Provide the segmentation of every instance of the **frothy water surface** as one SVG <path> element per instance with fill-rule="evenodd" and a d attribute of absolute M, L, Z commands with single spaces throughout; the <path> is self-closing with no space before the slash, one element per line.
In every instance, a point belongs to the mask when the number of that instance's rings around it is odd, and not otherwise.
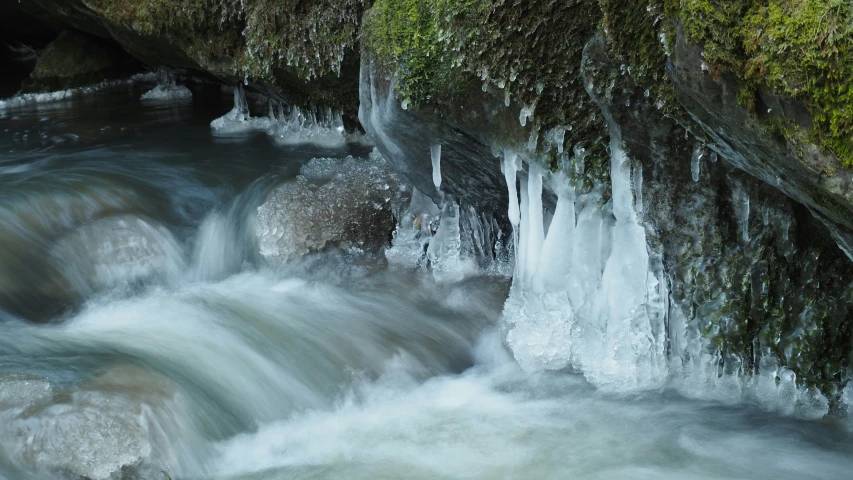
<path fill-rule="evenodd" d="M 157 104 L 138 100 L 149 86 L 128 86 L 65 102 L 3 111 L 0 121 L 0 479 L 84 478 L 205 479 L 726 479 L 846 479 L 853 470 L 853 438 L 840 422 L 781 416 L 748 403 L 700 401 L 666 389 L 627 394 L 599 390 L 574 372 L 525 373 L 503 346 L 496 328 L 508 291 L 508 278 L 469 272 L 439 283 L 427 272 L 387 262 L 382 252 L 331 249 L 284 264 L 264 260 L 254 230 L 258 208 L 276 186 L 292 180 L 309 159 L 367 155 L 362 146 L 320 151 L 316 147 L 280 145 L 265 135 L 212 136 L 209 122 L 231 109 L 230 97 L 193 86 L 193 102 Z"/>

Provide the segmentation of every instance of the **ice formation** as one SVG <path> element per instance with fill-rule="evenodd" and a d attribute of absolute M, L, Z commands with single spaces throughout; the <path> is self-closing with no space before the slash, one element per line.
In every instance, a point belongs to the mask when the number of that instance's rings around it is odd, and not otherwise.
<path fill-rule="evenodd" d="M 269 115 L 262 117 L 251 117 L 243 84 L 238 84 L 234 90 L 234 108 L 225 115 L 212 121 L 211 127 L 215 133 L 222 135 L 262 132 L 268 134 L 278 143 L 283 145 L 310 144 L 328 148 L 336 148 L 344 146 L 350 141 L 358 141 L 359 139 L 349 137 L 345 131 L 341 114 L 330 110 L 311 112 L 304 112 L 295 106 L 289 107 L 287 113 L 280 103 L 275 110 L 270 102 Z"/>
<path fill-rule="evenodd" d="M 700 163 L 704 156 L 704 152 L 701 146 L 696 146 L 693 151 L 691 159 L 691 169 L 692 179 L 694 182 L 698 182 L 700 173 Z"/>
<path fill-rule="evenodd" d="M 156 79 L 156 75 L 152 74 L 137 74 L 125 80 L 110 80 L 87 86 L 71 89 L 52 92 L 40 93 L 31 93 L 19 94 L 6 99 L 0 99 L 0 111 L 32 104 L 36 104 L 47 103 L 71 99 L 76 97 L 88 95 L 114 87 L 128 85 L 138 82 L 148 82 Z"/>
<path fill-rule="evenodd" d="M 618 132 L 611 132 L 611 168 L 612 202 L 602 207 L 600 191 L 578 198 L 566 177 L 561 174 L 548 174 L 534 162 L 530 162 L 526 182 L 521 182 L 519 220 L 513 221 L 517 198 L 513 189 L 517 165 L 514 153 L 504 153 L 503 168 L 509 188 L 510 212 L 518 241 L 516 251 L 516 268 L 510 295 L 504 308 L 503 327 L 507 344 L 522 367 L 529 370 L 577 368 L 593 383 L 603 387 L 647 387 L 659 385 L 665 380 L 667 372 L 664 349 L 664 297 L 661 273 L 650 268 L 645 231 L 638 221 L 637 208 L 641 206 L 640 173 L 636 168 L 632 182 L 631 161 L 624 152 Z M 557 198 L 556 208 L 546 234 L 542 201 L 542 184 L 546 176 Z"/>
<path fill-rule="evenodd" d="M 192 93 L 187 87 L 180 85 L 169 84 L 165 85 L 158 85 L 141 96 L 139 100 L 146 101 L 169 102 L 180 102 L 187 101 L 192 99 Z"/>
<path fill-rule="evenodd" d="M 296 182 L 284 183 L 272 191 L 265 202 L 257 210 L 257 233 L 261 255 L 268 260 L 282 262 L 296 259 L 308 253 L 320 251 L 330 246 L 372 249 L 386 245 L 388 235 L 394 228 L 394 207 L 402 195 L 397 178 L 383 158 L 375 152 L 368 160 L 349 157 L 342 159 L 326 158 L 314 159 L 303 168 Z"/>

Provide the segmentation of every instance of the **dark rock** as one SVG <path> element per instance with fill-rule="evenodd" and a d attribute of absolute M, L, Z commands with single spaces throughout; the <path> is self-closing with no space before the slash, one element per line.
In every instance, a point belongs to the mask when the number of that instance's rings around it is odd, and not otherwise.
<path fill-rule="evenodd" d="M 141 66 L 121 50 L 119 46 L 111 42 L 74 31 L 66 30 L 47 46 L 41 54 L 29 79 L 24 82 L 23 92 L 43 92 L 69 89 L 95 83 L 107 79 L 127 76 L 140 70 Z"/>
<path fill-rule="evenodd" d="M 433 185 L 430 146 L 441 143 L 441 167 L 442 177 L 441 190 L 462 202 L 490 211 L 503 211 L 507 201 L 505 183 L 500 168 L 500 161 L 492 152 L 490 143 L 495 132 L 492 128 L 508 114 L 503 105 L 484 95 L 473 94 L 470 101 L 471 109 L 441 117 L 427 110 L 403 110 L 395 97 L 393 79 L 375 68 L 372 61 L 365 57 L 362 62 L 359 118 L 370 139 L 403 179 L 438 203 L 442 197 Z"/>

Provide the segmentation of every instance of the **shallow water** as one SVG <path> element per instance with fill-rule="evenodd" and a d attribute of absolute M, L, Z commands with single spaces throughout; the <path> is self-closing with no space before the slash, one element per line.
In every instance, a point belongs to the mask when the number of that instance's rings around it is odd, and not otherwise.
<path fill-rule="evenodd" d="M 231 109 L 231 96 L 212 86 L 193 86 L 193 102 L 142 103 L 138 98 L 153 85 L 130 85 L 59 103 L 30 105 L 0 113 L 0 479 L 32 478 L 349 479 L 495 479 L 560 478 L 583 479 L 846 479 L 853 470 L 853 437 L 840 421 L 809 419 L 807 405 L 784 416 L 734 396 L 725 402 L 696 398 L 725 398 L 726 393 L 704 394 L 700 386 L 633 393 L 601 392 L 576 373 L 525 374 L 502 345 L 496 327 L 510 285 L 507 277 L 467 272 L 464 280 L 436 282 L 428 272 L 388 264 L 383 253 L 351 249 L 326 251 L 282 266 L 259 256 L 251 220 L 269 190 L 291 179 L 314 157 L 366 156 L 363 145 L 331 150 L 303 145 L 283 146 L 264 134 L 213 135 L 209 122 Z"/>

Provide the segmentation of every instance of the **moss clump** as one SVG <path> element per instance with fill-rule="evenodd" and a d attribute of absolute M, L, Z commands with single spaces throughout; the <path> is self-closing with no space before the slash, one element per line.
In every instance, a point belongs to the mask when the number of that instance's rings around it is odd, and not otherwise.
<path fill-rule="evenodd" d="M 853 89 L 850 84 L 853 73 L 853 4 L 845 0 L 747 0 L 731 1 L 709 0 L 681 0 L 680 17 L 691 40 L 704 43 L 706 59 L 734 74 L 754 89 L 766 86 L 776 93 L 801 100 L 807 105 L 814 118 L 814 128 L 810 135 L 815 142 L 834 152 L 848 166 L 853 166 Z"/>

